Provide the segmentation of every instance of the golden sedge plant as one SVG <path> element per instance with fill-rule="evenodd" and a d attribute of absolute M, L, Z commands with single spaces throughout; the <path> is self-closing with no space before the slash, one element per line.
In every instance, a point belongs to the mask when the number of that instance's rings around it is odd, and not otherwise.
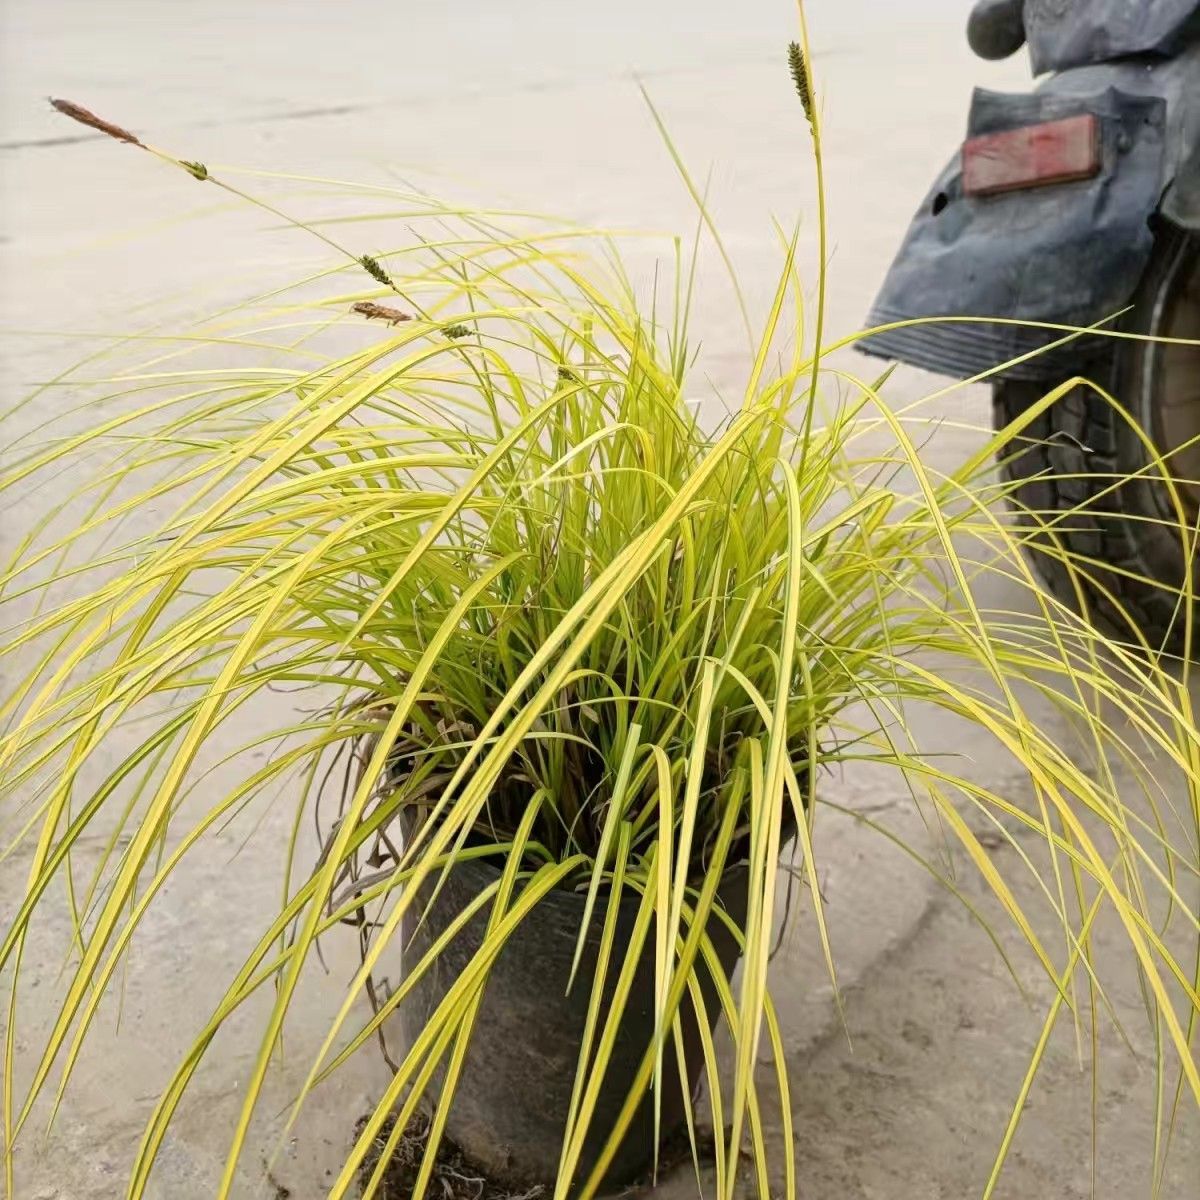
<path fill-rule="evenodd" d="M 141 925 L 188 854 L 232 821 L 248 823 L 272 797 L 294 809 L 295 838 L 279 852 L 288 883 L 276 912 L 244 912 L 259 937 L 158 1100 L 132 1162 L 128 1195 L 143 1196 L 169 1124 L 221 1028 L 256 1000 L 263 1015 L 219 1194 L 230 1192 L 289 1012 L 307 987 L 340 988 L 344 997 L 322 1045 L 287 1044 L 312 1064 L 296 1106 L 322 1104 L 321 1082 L 369 1043 L 433 960 L 410 963 L 392 995 L 361 1002 L 417 899 L 455 863 L 486 857 L 502 869 L 476 905 L 488 919 L 484 942 L 400 1061 L 328 1195 L 374 1194 L 408 1116 L 435 1100 L 420 1200 L 493 963 L 543 897 L 563 888 L 581 893 L 602 949 L 592 972 L 574 983 L 590 998 L 554 1197 L 594 1195 L 637 1104 L 681 1086 L 662 1067 L 685 1001 L 711 986 L 730 1032 L 728 1071 L 701 1021 L 720 1195 L 731 1196 L 746 1145 L 758 1193 L 796 1195 L 788 1082 L 768 972 L 785 840 L 794 836 L 802 880 L 817 878 L 815 827 L 833 767 L 867 761 L 894 771 L 992 891 L 1054 986 L 1047 1032 L 1067 1013 L 1095 1031 L 1105 1024 L 1104 970 L 1089 933 L 1101 912 L 1117 920 L 1159 1040 L 1160 1146 L 1179 1107 L 1198 1100 L 1196 959 L 1173 953 L 1160 917 L 1170 909 L 1193 947 L 1200 753 L 1185 672 L 1097 631 L 1040 588 L 1021 555 L 1028 528 L 999 516 L 989 443 L 945 477 L 921 462 L 917 414 L 892 411 L 874 384 L 840 375 L 842 398 L 828 401 L 820 324 L 804 350 L 793 240 L 783 244 L 778 290 L 749 359 L 738 409 L 708 425 L 686 401 L 691 265 L 677 257 L 668 304 L 646 305 L 608 240 L 571 230 L 509 231 L 493 217 L 440 209 L 423 197 L 425 234 L 371 257 L 303 224 L 342 257 L 293 293 L 260 298 L 249 322 L 232 313 L 111 381 L 122 400 L 82 431 L 41 426 L 9 442 L 0 485 L 8 498 L 63 478 L 81 481 L 30 530 L 0 575 L 5 614 L 0 777 L 9 871 L 28 854 L 28 887 L 0 945 L 7 986 L 3 1105 L 8 1186 L 39 1096 L 64 1086 Z M 654 959 L 654 1028 L 606 1150 L 580 1172 L 584 1141 L 628 997 L 599 998 L 645 954 Z M 914 706 L 946 713 L 994 741 L 1027 775 L 1033 805 L 979 783 L 906 733 Z M 21 964 L 65 887 L 73 946 L 56 995 L 29 996 Z M 368 925 L 361 968 L 347 983 L 305 971 L 324 937 L 346 920 Z M 748 880 L 745 916 L 717 912 L 741 945 L 740 975 L 722 971 L 708 933 L 721 882 L 737 869 Z M 974 812 L 1034 830 L 1046 853 L 997 864 L 980 843 Z M 1149 750 L 1173 772 L 1170 786 L 1145 778 L 1153 817 L 1123 799 L 1107 761 L 1136 765 Z M 332 772 L 346 781 L 316 861 L 299 856 L 300 834 Z M 1015 896 L 1009 870 L 1034 873 L 1063 936 L 1048 945 Z M 1026 612 L 984 609 L 975 584 L 989 572 L 1024 590 Z M 23 1011 L 51 1004 L 50 1036 L 16 1069 Z M 247 741 L 230 787 L 201 787 L 217 746 Z M 195 342 L 255 355 L 262 369 L 191 366 Z M 819 154 L 821 117 L 803 51 L 788 56 Z M 358 350 L 331 357 L 312 347 L 338 321 L 371 336 Z M 1081 736 L 1058 745 L 1026 704 L 1054 702 Z M 772 1161 L 763 1133 L 764 1061 L 785 1136 Z M 819 888 L 805 887 L 806 912 L 836 980 Z M 991 1192 L 1046 1042 L 1043 1037 L 999 1150 Z M 202 165 L 153 151 L 207 187 L 237 188 Z M 106 847 L 95 870 L 79 871 L 72 852 L 97 833 Z M 614 937 L 617 906 L 632 897 L 638 916 L 629 942 Z M 62 101 L 61 110 L 140 147 L 139 138 Z M 242 738 L 244 713 L 268 712 L 266 732 Z"/>

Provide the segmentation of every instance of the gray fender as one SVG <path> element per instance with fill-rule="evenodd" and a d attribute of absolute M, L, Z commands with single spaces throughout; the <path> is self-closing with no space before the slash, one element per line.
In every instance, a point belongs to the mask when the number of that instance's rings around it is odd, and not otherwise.
<path fill-rule="evenodd" d="M 1023 0 L 1023 20 L 1035 75 L 1138 55 L 1172 55 L 1185 45 L 1200 23 L 1200 3 L 1195 0 Z"/>
<path fill-rule="evenodd" d="M 1112 317 L 1128 305 L 1148 262 L 1153 245 L 1152 223 L 1186 148 L 1195 145 L 1200 124 L 1200 46 L 1167 63 L 1132 62 L 1085 67 L 1055 76 L 1033 95 L 1006 95 L 979 90 L 972 101 L 968 137 L 1089 112 L 1100 118 L 1102 171 L 1089 180 L 985 197 L 964 196 L 959 155 L 943 170 L 915 217 L 870 313 L 869 329 L 932 318 L 976 318 L 970 322 L 942 321 L 893 328 L 863 339 L 859 347 L 869 354 L 964 378 L 1001 368 L 1003 377 L 1043 381 L 1083 367 L 1109 344 L 1101 337 L 1080 337 L 1050 351 L 1042 348 L 1064 336 L 1036 325 L 1092 326 Z M 1035 324 L 1001 324 L 988 318 Z"/>

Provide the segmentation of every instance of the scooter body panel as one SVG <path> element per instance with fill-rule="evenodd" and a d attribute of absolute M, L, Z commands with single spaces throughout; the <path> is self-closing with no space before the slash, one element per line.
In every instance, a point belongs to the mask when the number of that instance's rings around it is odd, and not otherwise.
<path fill-rule="evenodd" d="M 1038 75 L 1140 55 L 1176 55 L 1200 23 L 1200 3 L 1192 0 L 1023 0 L 1022 15 L 1034 73 Z"/>
<path fill-rule="evenodd" d="M 1008 378 L 1047 380 L 1084 367 L 1106 349 L 1107 339 L 1093 336 L 1074 337 L 1046 326 L 1092 327 L 1114 318 L 1127 306 L 1147 265 L 1153 244 L 1152 220 L 1162 207 L 1164 192 L 1179 193 L 1178 208 L 1189 213 L 1187 187 L 1172 189 L 1177 174 L 1190 169 L 1192 148 L 1200 145 L 1200 44 L 1171 60 L 1153 58 L 1085 66 L 1053 76 L 1031 95 L 976 91 L 968 124 L 968 138 L 1091 113 L 1099 124 L 1100 166 L 1092 178 L 981 196 L 965 194 L 961 152 L 946 167 L 921 205 L 870 314 L 869 327 L 894 326 L 859 343 L 865 352 L 962 378 L 997 370 Z M 971 318 L 967 321 L 931 321 L 926 318 Z"/>

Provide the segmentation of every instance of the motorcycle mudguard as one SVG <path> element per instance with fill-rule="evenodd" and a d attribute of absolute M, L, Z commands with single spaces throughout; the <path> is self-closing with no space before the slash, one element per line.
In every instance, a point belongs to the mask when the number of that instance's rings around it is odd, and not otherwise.
<path fill-rule="evenodd" d="M 1023 18 L 1034 74 L 1039 74 L 1145 54 L 1173 55 L 1200 24 L 1200 0 L 1023 0 Z"/>
<path fill-rule="evenodd" d="M 1098 118 L 1101 155 L 1100 172 L 1088 179 L 985 196 L 964 194 L 960 155 L 944 170 L 921 206 L 869 316 L 868 328 L 938 317 L 993 318 L 1071 326 L 1092 326 L 1125 308 L 1149 259 L 1153 240 L 1148 218 L 1157 211 L 1166 181 L 1167 102 L 1159 95 L 1137 94 L 1113 86 L 1087 93 L 1044 90 L 1030 96 L 975 91 L 968 129 L 972 137 L 1090 113 Z M 936 321 L 890 329 L 861 340 L 858 347 L 867 353 L 965 379 L 1008 364 L 1002 373 L 1006 378 L 1044 380 L 1072 371 L 1105 346 L 1102 338 L 1077 338 L 1061 347 L 1033 354 L 1065 335 L 1026 325 L 983 320 Z M 1112 68 L 1088 68 L 1088 76 Z"/>

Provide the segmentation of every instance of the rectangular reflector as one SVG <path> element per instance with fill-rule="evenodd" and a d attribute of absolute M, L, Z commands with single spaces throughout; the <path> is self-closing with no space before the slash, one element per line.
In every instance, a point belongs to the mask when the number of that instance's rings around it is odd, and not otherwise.
<path fill-rule="evenodd" d="M 964 144 L 962 154 L 963 185 L 966 196 L 982 196 L 1091 178 L 1099 172 L 1101 164 L 1100 125 L 1094 113 L 1082 115 L 971 138 Z"/>

